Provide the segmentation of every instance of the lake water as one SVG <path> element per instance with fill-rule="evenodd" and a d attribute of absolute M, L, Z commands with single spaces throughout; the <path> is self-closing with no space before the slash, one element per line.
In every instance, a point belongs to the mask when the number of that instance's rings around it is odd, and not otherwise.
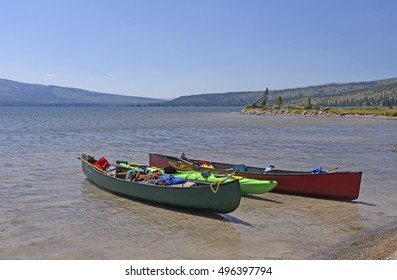
<path fill-rule="evenodd" d="M 239 108 L 144 108 L 122 107 L 0 107 L 0 223 L 0 259 L 315 259 L 321 259 L 356 239 L 397 225 L 397 153 L 391 151 L 397 144 L 397 120 L 337 118 L 277 117 L 238 114 Z M 262 166 L 272 165 L 284 169 L 309 170 L 313 167 L 332 168 L 338 166 L 340 170 L 363 171 L 360 198 L 353 202 L 346 202 L 270 193 L 242 198 L 240 208 L 227 215 L 211 215 L 144 204 L 113 195 L 98 188 L 85 178 L 78 157 L 83 153 L 104 156 L 110 161 L 125 160 L 147 164 L 149 151 L 179 156 L 183 151 L 189 157 Z"/>

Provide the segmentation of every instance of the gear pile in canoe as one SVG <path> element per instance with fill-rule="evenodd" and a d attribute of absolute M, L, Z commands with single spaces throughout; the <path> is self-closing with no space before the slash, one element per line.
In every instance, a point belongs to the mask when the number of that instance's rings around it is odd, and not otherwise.
<path fill-rule="evenodd" d="M 171 165 L 180 170 L 185 170 L 204 172 L 211 172 L 217 174 L 226 174 L 235 171 L 235 175 L 247 178 L 261 180 L 273 180 L 278 182 L 277 186 L 271 191 L 282 193 L 296 194 L 321 198 L 343 200 L 356 200 L 359 196 L 362 174 L 362 172 L 336 171 L 338 167 L 327 170 L 323 170 L 320 166 L 309 171 L 296 171 L 276 169 L 272 164 L 265 167 L 259 167 L 247 166 L 244 164 L 235 164 L 185 158 L 184 152 L 180 158 L 172 156 L 150 153 L 149 156 L 149 165 L 161 168 Z"/>
<path fill-rule="evenodd" d="M 190 171 L 185 171 L 177 170 L 179 166 L 171 164 L 161 169 L 156 167 L 144 166 L 138 164 L 118 161 L 118 166 L 125 168 L 131 169 L 130 173 L 131 172 L 138 172 L 141 174 L 146 174 L 148 175 L 153 172 L 160 172 L 166 176 L 171 176 L 174 178 L 178 178 L 182 180 L 192 180 L 202 182 L 216 183 L 217 181 L 229 182 L 233 180 L 239 180 L 240 187 L 243 194 L 262 194 L 268 192 L 277 186 L 277 182 L 272 180 L 261 180 L 245 178 L 240 176 L 236 176 L 234 172 L 224 173 L 218 174 L 210 172 Z M 140 176 L 144 176 L 146 175 L 137 175 Z"/>
<path fill-rule="evenodd" d="M 209 183 L 183 179 L 181 180 L 173 180 L 174 177 L 158 172 L 153 172 L 149 174 L 145 174 L 115 165 L 110 164 L 103 156 L 97 160 L 92 156 L 83 154 L 79 159 L 81 160 L 83 172 L 89 180 L 101 188 L 113 193 L 134 199 L 171 206 L 218 213 L 229 213 L 235 210 L 239 206 L 241 198 L 241 192 L 238 180 L 232 180 L 224 181 L 221 179 L 215 182 Z"/>

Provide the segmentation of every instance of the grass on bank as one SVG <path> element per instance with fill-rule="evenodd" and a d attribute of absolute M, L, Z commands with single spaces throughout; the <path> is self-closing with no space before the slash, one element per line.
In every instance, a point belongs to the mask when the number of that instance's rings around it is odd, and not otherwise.
<path fill-rule="evenodd" d="M 340 114 L 353 115 L 369 115 L 382 116 L 393 117 L 397 117 L 397 108 L 350 108 L 346 109 L 338 108 L 330 108 L 328 111 L 331 113 L 337 114 L 342 115 Z"/>
<path fill-rule="evenodd" d="M 341 116 L 348 115 L 374 116 L 397 117 L 397 108 L 386 107 L 378 108 L 317 108 L 297 107 L 258 107 L 249 105 L 245 107 L 247 110 L 254 109 L 259 110 L 263 112 L 287 113 L 294 114 L 310 114 L 312 113 L 317 114 L 320 112 L 326 112 L 332 114 Z"/>

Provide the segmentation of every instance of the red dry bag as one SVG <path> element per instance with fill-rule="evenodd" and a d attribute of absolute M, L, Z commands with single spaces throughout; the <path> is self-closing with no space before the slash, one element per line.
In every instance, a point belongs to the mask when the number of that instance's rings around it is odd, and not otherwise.
<path fill-rule="evenodd" d="M 108 161 L 105 159 L 107 158 L 101 157 L 99 160 L 94 163 L 95 166 L 103 170 L 106 170 L 110 165 Z"/>

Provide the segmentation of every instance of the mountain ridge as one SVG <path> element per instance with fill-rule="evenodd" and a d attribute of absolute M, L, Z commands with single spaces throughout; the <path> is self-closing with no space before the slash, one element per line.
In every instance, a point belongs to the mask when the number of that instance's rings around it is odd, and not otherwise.
<path fill-rule="evenodd" d="M 112 105 L 135 106 L 234 106 L 242 107 L 258 102 L 263 95 L 264 91 L 242 91 L 219 93 L 207 93 L 181 96 L 171 100 L 132 96 L 128 96 L 97 92 L 74 88 L 51 85 L 31 84 L 4 79 L 0 79 L 0 105 L 81 105 Z M 268 106 L 274 106 L 281 97 L 284 106 L 305 106 L 309 98 L 313 106 L 347 107 L 352 106 L 397 106 L 397 78 L 379 80 L 347 83 L 332 83 L 320 85 L 269 91 Z"/>
<path fill-rule="evenodd" d="M 0 79 L 0 104 L 5 105 L 56 105 L 67 104 L 71 105 L 76 104 L 85 105 L 140 105 L 166 101 L 161 99 L 133 96 L 115 95 L 117 94 L 104 93 L 69 87 L 64 87 L 52 85 L 32 84 L 14 81 L 6 79 Z"/>
<path fill-rule="evenodd" d="M 309 96 L 313 106 L 331 106 L 335 107 L 358 106 L 397 106 L 397 78 L 390 78 L 388 79 L 347 83 L 331 83 L 322 85 L 294 88 L 290 88 L 279 90 L 269 90 L 267 106 L 275 106 L 280 96 L 285 106 L 303 106 L 307 105 Z M 264 90 L 260 91 L 248 91 L 207 94 L 184 96 L 163 103 L 163 106 L 186 106 L 190 102 L 192 106 L 221 106 L 216 102 L 223 101 L 222 106 L 244 106 L 256 103 L 263 97 Z"/>

